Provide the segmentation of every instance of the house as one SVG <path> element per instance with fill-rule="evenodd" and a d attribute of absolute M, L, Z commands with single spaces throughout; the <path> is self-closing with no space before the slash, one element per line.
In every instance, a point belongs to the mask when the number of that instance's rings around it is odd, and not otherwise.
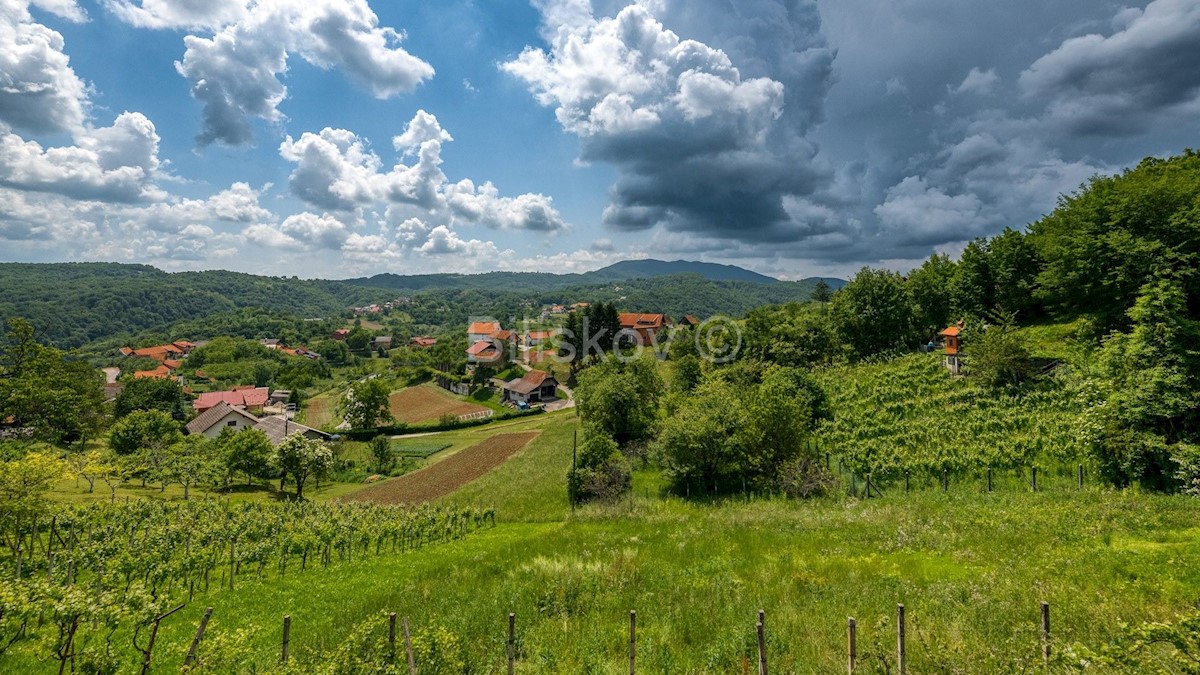
<path fill-rule="evenodd" d="M 260 343 L 265 347 L 272 350 L 277 350 L 281 349 L 284 345 L 279 339 L 271 338 L 261 339 Z"/>
<path fill-rule="evenodd" d="M 232 406 L 260 412 L 269 400 L 269 391 L 267 387 L 259 387 L 247 386 L 228 391 L 209 392 L 201 393 L 193 403 L 194 409 L 198 412 L 203 412 L 223 402 Z"/>
<path fill-rule="evenodd" d="M 680 318 L 677 325 L 684 328 L 694 328 L 700 325 L 700 321 L 693 315 L 687 314 Z"/>
<path fill-rule="evenodd" d="M 466 351 L 468 362 L 474 364 L 490 365 L 498 363 L 502 360 L 502 354 L 501 349 L 496 342 L 490 339 L 484 339 L 473 343 Z"/>
<path fill-rule="evenodd" d="M 643 346 L 656 343 L 656 334 L 669 324 L 669 319 L 663 314 L 637 313 L 619 313 L 618 318 L 621 329 L 625 334 L 623 339 Z"/>
<path fill-rule="evenodd" d="M 344 341 L 348 335 L 351 330 L 343 328 L 334 331 L 331 335 L 331 339 L 337 341 Z"/>
<path fill-rule="evenodd" d="M 532 370 L 525 373 L 523 377 L 510 381 L 503 386 L 503 400 L 516 402 L 535 403 L 555 399 L 558 382 L 550 372 L 538 370 Z"/>
<path fill-rule="evenodd" d="M 550 314 L 556 314 L 554 315 L 562 314 L 566 312 L 566 307 L 560 304 L 556 304 L 551 306 L 548 310 Z"/>
<path fill-rule="evenodd" d="M 502 330 L 499 322 L 493 321 L 478 321 L 470 324 L 467 331 L 468 341 L 474 343 L 481 341 L 486 340 Z"/>
<path fill-rule="evenodd" d="M 945 351 L 943 363 L 954 375 L 959 375 L 961 372 L 962 363 L 960 354 L 961 350 L 961 334 L 963 323 L 961 319 L 956 325 L 948 327 L 938 334 L 944 339 Z"/>
<path fill-rule="evenodd" d="M 291 396 L 291 390 L 281 390 L 277 389 L 270 393 L 268 401 L 269 405 L 286 404 Z"/>
<path fill-rule="evenodd" d="M 390 336 L 378 336 L 373 339 L 372 344 L 372 349 L 379 349 L 390 350 L 393 345 L 393 338 Z"/>
<path fill-rule="evenodd" d="M 260 418 L 254 428 L 263 432 L 271 442 L 273 446 L 278 446 L 287 436 L 297 433 L 301 433 L 307 438 L 317 440 L 328 440 L 330 435 L 319 430 L 299 424 L 282 415 Z"/>
<path fill-rule="evenodd" d="M 437 345 L 437 339 L 427 336 L 420 336 L 418 337 L 413 337 L 409 343 L 410 347 L 424 349 Z"/>
<path fill-rule="evenodd" d="M 136 379 L 171 379 L 173 370 L 165 365 L 161 365 L 152 370 L 135 371 L 133 377 Z"/>
<path fill-rule="evenodd" d="M 232 406 L 224 401 L 220 401 L 209 408 L 186 425 L 187 432 L 192 435 L 201 434 L 210 437 L 217 437 L 226 427 L 235 431 L 256 427 L 260 420 L 256 416 L 239 407 Z"/>
<path fill-rule="evenodd" d="M 590 303 L 584 302 L 578 302 L 571 305 L 568 310 L 572 312 L 585 309 L 590 307 Z"/>
<path fill-rule="evenodd" d="M 533 347 L 538 346 L 551 339 L 556 335 L 556 331 L 531 331 L 526 334 L 524 342 L 527 347 Z"/>

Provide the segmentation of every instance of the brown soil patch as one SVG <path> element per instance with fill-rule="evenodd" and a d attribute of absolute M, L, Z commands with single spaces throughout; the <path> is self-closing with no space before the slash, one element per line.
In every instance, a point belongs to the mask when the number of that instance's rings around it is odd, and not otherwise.
<path fill-rule="evenodd" d="M 430 501 L 449 494 L 466 484 L 490 471 L 528 444 L 539 432 L 527 432 L 498 434 L 419 471 L 373 485 L 347 497 L 347 499 L 387 504 L 411 504 Z"/>
<path fill-rule="evenodd" d="M 398 421 L 411 424 L 437 420 L 444 415 L 451 414 L 457 417 L 462 415 L 488 410 L 484 406 L 460 401 L 447 392 L 433 385 L 423 385 L 394 392 L 389 397 L 391 414 Z"/>

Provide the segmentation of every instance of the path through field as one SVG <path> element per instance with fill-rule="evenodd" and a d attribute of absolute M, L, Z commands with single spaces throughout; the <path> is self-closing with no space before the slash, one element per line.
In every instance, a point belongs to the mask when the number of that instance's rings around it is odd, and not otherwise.
<path fill-rule="evenodd" d="M 448 494 L 492 470 L 529 443 L 539 432 L 538 431 L 498 434 L 419 471 L 373 485 L 349 496 L 348 499 L 388 504 L 409 504 L 430 501 Z"/>
<path fill-rule="evenodd" d="M 485 406 L 461 401 L 448 392 L 434 385 L 426 384 L 394 392 L 389 397 L 391 414 L 399 421 L 408 424 L 412 424 L 437 420 L 446 413 L 457 416 L 489 410 Z"/>

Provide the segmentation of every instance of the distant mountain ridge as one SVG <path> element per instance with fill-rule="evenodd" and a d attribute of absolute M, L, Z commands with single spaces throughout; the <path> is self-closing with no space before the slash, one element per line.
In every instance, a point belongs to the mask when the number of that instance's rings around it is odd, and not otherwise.
<path fill-rule="evenodd" d="M 710 281 L 737 281 L 766 284 L 790 283 L 736 266 L 706 262 L 678 260 L 669 262 L 655 259 L 636 259 L 617 262 L 598 270 L 582 273 L 510 272 L 499 271 L 476 274 L 438 274 L 404 275 L 385 273 L 369 277 L 340 280 L 343 284 L 412 291 L 440 289 L 496 287 L 498 285 L 506 290 L 537 290 L 541 291 L 578 286 L 609 283 L 624 280 L 653 278 L 695 273 Z M 834 290 L 847 283 L 839 278 L 804 278 L 800 283 L 814 284 L 823 279 Z"/>
<path fill-rule="evenodd" d="M 361 279 L 327 280 L 261 276 L 225 271 L 167 273 L 151 266 L 114 263 L 0 263 L 0 324 L 9 317 L 24 317 L 34 324 L 40 339 L 70 349 L 100 340 L 164 329 L 175 323 L 255 308 L 302 318 L 331 317 L 345 314 L 350 308 L 410 295 L 416 301 L 407 310 L 418 323 L 443 326 L 460 323 L 472 315 L 518 316 L 533 307 L 580 301 L 609 301 L 631 311 L 741 315 L 756 306 L 808 300 L 819 280 L 783 281 L 734 266 L 689 261 L 627 260 L 583 274 L 496 272 L 479 274 L 377 275 Z M 825 281 L 836 290 L 846 283 L 836 279 Z"/>

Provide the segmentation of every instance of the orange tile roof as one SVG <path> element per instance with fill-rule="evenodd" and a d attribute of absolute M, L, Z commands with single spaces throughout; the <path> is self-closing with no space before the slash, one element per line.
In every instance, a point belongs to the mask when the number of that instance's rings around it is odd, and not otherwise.
<path fill-rule="evenodd" d="M 499 322 L 472 322 L 467 330 L 468 334 L 477 334 L 490 335 L 501 330 L 501 326 Z"/>
<path fill-rule="evenodd" d="M 661 314 L 637 313 L 620 313 L 618 316 L 620 324 L 622 328 L 661 328 L 665 321 L 665 316 Z"/>
<path fill-rule="evenodd" d="M 945 329 L 938 334 L 942 336 L 953 337 L 960 335 L 961 331 L 958 326 L 952 326 Z"/>
<path fill-rule="evenodd" d="M 171 371 L 167 366 L 163 365 L 155 369 L 143 371 L 137 371 L 133 374 L 135 379 L 151 378 L 158 379 L 166 379 L 171 377 Z"/>
<path fill-rule="evenodd" d="M 269 398 L 269 391 L 267 387 L 252 387 L 246 388 L 236 388 L 230 391 L 208 392 L 200 394 L 193 404 L 194 410 L 201 411 L 209 409 L 222 401 L 233 406 L 256 407 L 265 405 Z"/>
<path fill-rule="evenodd" d="M 489 350 L 495 351 L 495 347 L 489 340 L 476 341 L 467 351 L 467 354 L 473 356 L 481 356 Z"/>

